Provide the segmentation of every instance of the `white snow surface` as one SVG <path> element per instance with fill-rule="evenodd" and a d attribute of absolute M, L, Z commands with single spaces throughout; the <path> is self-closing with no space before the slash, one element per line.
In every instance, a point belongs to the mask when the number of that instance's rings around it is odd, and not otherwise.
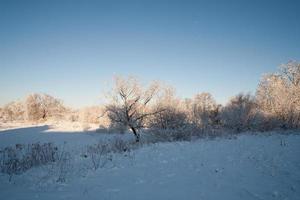
<path fill-rule="evenodd" d="M 297 132 L 290 134 L 281 134 L 277 132 L 269 133 L 248 133 L 232 138 L 200 139 L 189 142 L 180 142 L 149 144 L 136 149 L 129 153 L 113 154 L 112 161 L 103 167 L 96 170 L 90 169 L 88 160 L 80 155 L 86 145 L 95 143 L 102 139 L 109 139 L 117 136 L 128 140 L 135 139 L 130 135 L 108 135 L 90 132 L 67 133 L 63 132 L 49 131 L 48 125 L 29 127 L 0 131 L 0 148 L 20 143 L 25 144 L 37 142 L 52 142 L 61 147 L 65 142 L 66 151 L 71 152 L 72 156 L 65 183 L 57 183 L 55 168 L 51 165 L 36 167 L 29 170 L 22 174 L 13 176 L 10 183 L 7 174 L 0 174 L 0 199 L 11 200 L 26 199 L 30 200 L 35 199 L 70 199 L 74 200 L 89 199 L 113 199 L 132 200 L 136 199 L 143 200 L 165 199 L 180 200 L 184 199 L 193 200 L 213 200 L 217 199 L 244 200 L 257 199 L 261 200 L 276 199 L 297 200 L 300 196 L 300 136 Z"/>

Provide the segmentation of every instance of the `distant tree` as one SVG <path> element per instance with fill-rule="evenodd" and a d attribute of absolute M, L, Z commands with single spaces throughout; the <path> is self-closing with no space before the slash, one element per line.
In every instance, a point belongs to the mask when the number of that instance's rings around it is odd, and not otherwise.
<path fill-rule="evenodd" d="M 46 94 L 43 94 L 42 97 L 42 103 L 43 115 L 43 119 L 48 118 L 46 119 L 53 118 L 62 118 L 65 113 L 66 109 L 66 108 L 63 104 L 62 100 L 58 99 Z"/>
<path fill-rule="evenodd" d="M 152 115 L 149 119 L 148 125 L 150 128 L 159 129 L 177 129 L 182 128 L 186 126 L 188 122 L 187 115 L 182 105 L 182 101 L 178 98 L 176 97 L 175 93 L 175 89 L 169 86 L 164 86 L 161 90 L 161 92 L 157 99 L 157 102 L 153 105 L 152 110 L 156 111 L 160 111 L 162 112 L 158 112 L 154 115 Z"/>
<path fill-rule="evenodd" d="M 190 107 L 191 115 L 193 123 L 203 128 L 208 128 L 206 127 L 212 126 L 218 123 L 219 108 L 220 108 L 216 103 L 214 99 L 210 93 L 208 93 L 204 92 L 204 93 L 197 94 L 192 101 Z"/>
<path fill-rule="evenodd" d="M 257 114 L 256 104 L 255 101 L 254 97 L 248 94 L 247 95 L 241 94 L 239 94 L 231 99 L 229 103 L 224 107 L 221 114 L 222 118 L 222 121 L 225 127 L 239 131 L 248 130 L 254 127 Z"/>
<path fill-rule="evenodd" d="M 82 122 L 88 123 L 92 123 L 99 124 L 100 122 L 100 118 L 103 112 L 104 112 L 104 108 L 100 106 L 91 106 L 83 108 L 79 111 L 79 120 Z"/>
<path fill-rule="evenodd" d="M 140 136 L 138 130 L 144 127 L 146 119 L 150 116 L 161 111 L 150 112 L 149 105 L 153 98 L 155 94 L 157 94 L 159 87 L 157 83 L 152 83 L 148 88 L 144 89 L 137 80 L 136 78 L 132 77 L 125 78 L 117 77 L 115 79 L 115 85 L 112 93 L 110 97 L 111 102 L 106 106 L 106 111 L 107 115 L 111 122 L 122 125 L 129 128 L 132 131 L 136 138 L 136 142 L 139 142 Z"/>
<path fill-rule="evenodd" d="M 36 121 L 45 118 L 46 114 L 44 110 L 45 109 L 43 106 L 42 99 L 41 95 L 37 94 L 32 94 L 28 96 L 27 97 L 25 101 L 26 109 L 27 120 L 32 121 Z"/>
<path fill-rule="evenodd" d="M 0 115 L 0 119 L 2 119 L 2 121 L 22 121 L 24 120 L 24 116 L 25 110 L 23 103 L 19 101 L 15 101 L 7 104 L 1 109 Z"/>
<path fill-rule="evenodd" d="M 27 120 L 32 121 L 45 120 L 51 118 L 57 118 L 62 117 L 62 116 L 66 109 L 63 105 L 62 101 L 51 96 L 46 94 L 31 94 L 26 98 L 25 102 L 26 110 Z"/>

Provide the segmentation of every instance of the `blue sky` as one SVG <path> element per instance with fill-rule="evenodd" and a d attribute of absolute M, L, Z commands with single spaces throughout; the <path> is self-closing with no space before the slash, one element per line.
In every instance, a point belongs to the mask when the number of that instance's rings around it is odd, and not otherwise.
<path fill-rule="evenodd" d="M 152 80 L 161 80 L 176 87 L 179 97 L 191 97 L 197 93 L 206 91 L 212 93 L 219 103 L 225 103 L 228 98 L 240 92 L 254 92 L 260 78 L 262 74 L 275 71 L 280 64 L 293 60 L 300 61 L 300 1 L 183 1 L 69 1 L 16 1 L 0 0 L 0 105 L 23 97 L 32 92 L 44 92 L 62 99 L 68 105 L 77 107 L 101 103 L 101 97 L 114 75 L 136 75 L 145 82 Z"/>

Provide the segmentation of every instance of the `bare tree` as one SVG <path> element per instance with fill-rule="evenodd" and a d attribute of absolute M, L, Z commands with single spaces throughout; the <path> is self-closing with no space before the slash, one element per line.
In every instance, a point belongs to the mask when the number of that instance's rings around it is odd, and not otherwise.
<path fill-rule="evenodd" d="M 146 118 L 161 111 L 150 112 L 149 105 L 155 95 L 158 91 L 159 87 L 157 83 L 152 83 L 147 89 L 143 89 L 137 79 L 133 77 L 124 78 L 116 77 L 115 80 L 115 86 L 113 92 L 110 96 L 111 100 L 110 104 L 106 105 L 106 112 L 111 122 L 123 125 L 127 127 L 132 131 L 136 138 L 136 142 L 139 142 L 140 138 L 139 129 L 143 128 Z"/>

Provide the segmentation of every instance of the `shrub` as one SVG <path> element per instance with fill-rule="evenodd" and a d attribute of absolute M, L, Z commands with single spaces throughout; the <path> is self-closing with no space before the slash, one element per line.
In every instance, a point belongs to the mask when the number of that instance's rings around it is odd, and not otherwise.
<path fill-rule="evenodd" d="M 122 138 L 116 137 L 110 142 L 111 147 L 111 151 L 117 153 L 122 153 L 131 151 L 137 144 L 130 141 L 126 141 L 121 139 Z"/>
<path fill-rule="evenodd" d="M 187 127 L 180 127 L 182 128 L 170 129 L 154 129 L 148 130 L 148 134 L 150 135 L 150 141 L 154 143 L 159 142 L 163 142 L 182 141 L 190 141 L 193 135 L 193 130 Z"/>
<path fill-rule="evenodd" d="M 65 151 L 63 147 L 63 149 L 62 151 L 58 153 L 57 159 L 56 161 L 58 169 L 58 175 L 57 182 L 64 182 L 66 181 L 66 177 L 70 170 L 71 162 L 71 155 L 70 153 Z"/>
<path fill-rule="evenodd" d="M 42 144 L 38 143 L 35 143 L 26 145 L 22 144 L 17 144 L 11 147 L 7 147 L 0 151 L 0 171 L 9 175 L 10 176 L 9 181 L 14 174 L 19 174 L 24 172 L 33 167 L 47 164 L 53 162 L 57 159 L 57 154 L 58 148 L 51 143 L 46 143 Z"/>
<path fill-rule="evenodd" d="M 87 146 L 86 152 L 83 156 L 89 159 L 90 159 L 91 163 L 92 169 L 96 170 L 99 168 L 103 168 L 108 162 L 112 161 L 112 154 L 115 153 L 121 153 L 130 152 L 137 144 L 134 142 L 126 141 L 117 137 L 112 140 L 108 141 L 99 141 L 98 143 L 91 145 Z"/>
<path fill-rule="evenodd" d="M 171 130 L 180 129 L 186 126 L 188 122 L 187 121 L 187 117 L 185 113 L 175 108 L 169 107 L 165 107 L 163 111 L 152 116 L 149 121 L 149 127 L 153 129 Z"/>
<path fill-rule="evenodd" d="M 93 145 L 87 146 L 87 148 L 86 157 L 91 159 L 90 160 L 92 165 L 92 169 L 97 170 L 100 166 L 100 168 L 104 167 L 107 163 L 109 161 L 111 161 L 111 155 L 108 154 L 111 152 L 108 144 L 103 142 L 98 142 L 98 143 Z"/>

